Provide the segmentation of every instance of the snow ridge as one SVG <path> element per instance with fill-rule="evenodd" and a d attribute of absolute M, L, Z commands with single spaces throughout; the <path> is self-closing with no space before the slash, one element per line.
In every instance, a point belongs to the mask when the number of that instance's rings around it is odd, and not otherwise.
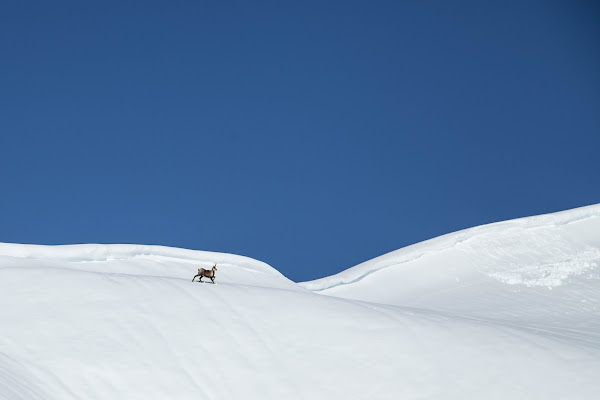
<path fill-rule="evenodd" d="M 569 276 L 581 274 L 597 264 L 593 261 L 599 258 L 600 248 L 587 246 L 575 255 L 570 252 L 572 245 L 561 238 L 560 229 L 568 225 L 582 222 L 592 219 L 597 220 L 600 215 L 600 204 L 567 211 L 494 223 L 467 229 L 445 235 L 409 246 L 386 254 L 358 265 L 335 275 L 311 281 L 300 283 L 307 289 L 318 292 L 345 285 L 351 285 L 361 281 L 376 272 L 386 268 L 399 267 L 425 257 L 459 247 L 465 252 L 470 248 L 471 254 L 478 258 L 476 265 L 490 276 L 509 284 L 522 284 L 530 286 L 542 286 L 551 287 L 561 285 Z M 493 248 L 500 249 L 507 247 L 505 242 L 526 242 L 533 247 L 518 252 L 515 262 L 499 263 L 494 261 L 502 255 L 506 256 L 510 251 L 497 250 L 495 255 Z M 554 258 L 543 264 L 522 265 L 522 253 L 529 253 L 529 257 L 539 262 L 540 254 L 532 254 L 531 248 L 537 249 L 550 248 L 544 258 Z M 557 242 L 568 250 L 560 255 L 560 250 L 556 248 Z M 488 259 L 483 259 L 481 253 L 487 254 Z"/>
<path fill-rule="evenodd" d="M 197 263 L 202 263 L 207 266 L 211 263 L 233 263 L 262 272 L 282 276 L 280 272 L 271 267 L 266 263 L 243 256 L 221 253 L 186 249 L 155 245 L 111 244 L 84 244 L 51 246 L 22 244 L 0 243 L 0 255 L 12 257 L 53 261 L 82 262 L 102 262 L 120 260 L 129 260 L 139 258 L 169 258 Z"/>
<path fill-rule="evenodd" d="M 293 282 L 265 263 L 242 256 L 155 246 L 94 244 L 59 246 L 0 244 L 0 398 L 9 400 L 204 399 L 406 399 L 595 399 L 600 391 L 600 251 L 600 205 L 557 214 L 505 222 L 461 231 L 402 249 L 322 280 L 323 288 L 316 294 Z M 190 282 L 198 267 L 210 267 L 214 262 L 219 265 L 215 284 Z"/>

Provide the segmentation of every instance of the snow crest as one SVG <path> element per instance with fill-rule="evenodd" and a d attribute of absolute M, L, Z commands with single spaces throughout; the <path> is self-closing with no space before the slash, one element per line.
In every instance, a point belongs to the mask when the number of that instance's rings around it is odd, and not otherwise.
<path fill-rule="evenodd" d="M 480 226 L 445 235 L 394 251 L 363 263 L 332 276 L 301 283 L 307 289 L 319 292 L 345 285 L 353 285 L 381 270 L 389 268 L 409 269 L 416 261 L 454 252 L 453 256 L 460 255 L 462 265 L 471 267 L 474 271 L 485 274 L 507 284 L 533 286 L 555 287 L 562 284 L 570 277 L 579 275 L 597 266 L 600 252 L 600 239 L 597 234 L 600 230 L 600 204 L 552 214 L 523 218 Z M 450 267 L 459 267 L 455 264 Z"/>
<path fill-rule="evenodd" d="M 296 284 L 265 263 L 242 256 L 155 246 L 94 244 L 61 246 L 0 244 L 0 398 L 10 400 L 201 399 L 425 399 L 595 399 L 600 391 L 600 335 L 599 206 L 569 212 L 478 227 L 428 241 L 383 256 L 319 282 Z M 216 284 L 190 282 L 198 267 L 208 267 L 217 262 Z"/>

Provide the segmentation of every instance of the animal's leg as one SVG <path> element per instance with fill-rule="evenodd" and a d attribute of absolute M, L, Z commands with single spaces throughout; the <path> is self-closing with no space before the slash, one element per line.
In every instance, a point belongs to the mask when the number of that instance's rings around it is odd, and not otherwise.
<path fill-rule="evenodd" d="M 192 281 L 192 283 L 195 279 L 195 278 L 199 276 L 200 275 L 195 275 Z"/>
<path fill-rule="evenodd" d="M 203 282 L 202 279 L 202 277 L 204 276 L 200 275 L 199 282 Z"/>
<path fill-rule="evenodd" d="M 210 278 L 213 284 L 214 284 L 214 276 Z"/>

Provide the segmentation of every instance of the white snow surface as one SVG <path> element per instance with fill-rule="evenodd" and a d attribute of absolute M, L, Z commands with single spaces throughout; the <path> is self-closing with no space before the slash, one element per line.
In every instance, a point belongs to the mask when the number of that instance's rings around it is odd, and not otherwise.
<path fill-rule="evenodd" d="M 498 223 L 464 230 L 401 249 L 321 280 L 296 284 L 265 263 L 241 256 L 155 246 L 94 244 L 59 246 L 0 244 L 0 399 L 503 399 L 600 399 L 600 204 L 559 213 Z M 217 263 L 216 284 L 190 282 L 198 267 L 208 268 Z"/>

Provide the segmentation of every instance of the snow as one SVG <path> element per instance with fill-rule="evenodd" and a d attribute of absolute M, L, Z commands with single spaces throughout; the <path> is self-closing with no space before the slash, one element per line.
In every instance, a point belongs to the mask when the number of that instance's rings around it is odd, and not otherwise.
<path fill-rule="evenodd" d="M 507 326 L 516 326 L 548 335 L 586 342 L 597 348 L 600 344 L 600 204 L 562 212 L 508 221 L 481 226 L 445 235 L 386 254 L 329 277 L 302 283 L 304 287 L 321 294 L 377 303 L 445 312 L 489 321 Z"/>
<path fill-rule="evenodd" d="M 330 277 L 297 285 L 263 262 L 236 255 L 155 246 L 94 244 L 59 246 L 0 244 L 0 399 L 399 399 L 441 398 L 446 399 L 596 399 L 600 390 L 600 205 L 547 215 L 503 222 L 460 231 L 389 253 Z M 198 267 L 209 268 L 217 262 L 216 284 L 190 282 Z"/>

